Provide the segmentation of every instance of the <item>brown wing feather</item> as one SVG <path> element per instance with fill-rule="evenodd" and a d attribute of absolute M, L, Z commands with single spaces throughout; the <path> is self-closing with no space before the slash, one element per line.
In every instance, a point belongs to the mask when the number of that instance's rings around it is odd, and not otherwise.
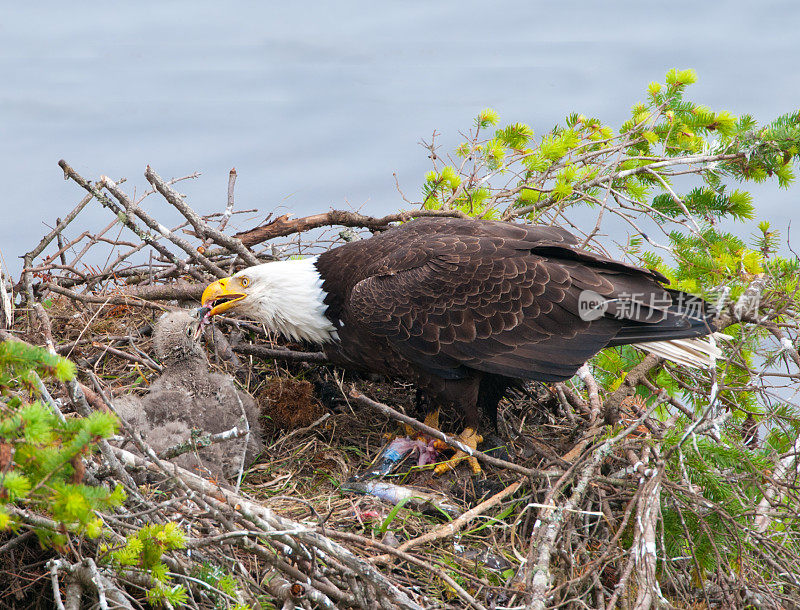
<path fill-rule="evenodd" d="M 618 330 L 618 325 L 605 319 L 590 323 L 579 318 L 575 284 L 559 264 L 525 252 L 507 251 L 503 243 L 482 244 L 479 249 L 461 257 L 453 268 L 447 269 L 436 263 L 437 255 L 416 269 L 363 279 L 352 289 L 348 307 L 363 325 L 373 333 L 387 338 L 400 353 L 431 373 L 454 375 L 461 366 L 512 377 L 536 379 L 571 376 L 579 366 L 608 343 Z M 455 251 L 455 239 L 441 239 L 435 252 Z M 603 282 L 598 279 L 595 287 L 602 288 Z"/>
<path fill-rule="evenodd" d="M 564 229 L 461 219 L 420 219 L 366 240 L 345 245 L 321 256 L 318 262 L 328 296 L 329 316 L 340 324 L 341 349 L 352 361 L 378 358 L 373 342 L 378 338 L 411 363 L 429 373 L 451 379 L 465 376 L 465 367 L 514 378 L 552 380 L 569 378 L 582 363 L 614 340 L 622 328 L 632 325 L 651 326 L 667 315 L 668 304 L 661 309 L 648 307 L 648 294 L 667 294 L 661 285 L 662 275 L 577 248 L 577 240 Z M 630 309 L 628 317 L 615 315 L 621 312 L 613 302 L 607 315 L 593 322 L 580 319 L 578 299 L 582 290 L 592 290 L 609 299 L 624 293 L 642 295 L 642 307 Z"/>

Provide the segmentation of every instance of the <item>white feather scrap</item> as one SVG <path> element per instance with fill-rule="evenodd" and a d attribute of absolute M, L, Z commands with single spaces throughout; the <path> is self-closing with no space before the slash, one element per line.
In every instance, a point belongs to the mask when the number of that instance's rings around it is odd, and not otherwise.
<path fill-rule="evenodd" d="M 731 336 L 716 332 L 701 338 L 679 339 L 667 341 L 650 342 L 634 344 L 635 346 L 658 356 L 692 368 L 710 368 L 714 366 L 717 359 L 721 357 L 722 352 L 717 344 L 717 340 L 730 340 Z"/>

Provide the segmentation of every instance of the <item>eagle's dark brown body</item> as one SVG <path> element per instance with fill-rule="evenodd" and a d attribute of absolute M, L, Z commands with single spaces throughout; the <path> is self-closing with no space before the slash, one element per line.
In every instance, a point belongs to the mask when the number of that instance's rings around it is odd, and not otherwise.
<path fill-rule="evenodd" d="M 663 275 L 580 249 L 574 236 L 560 228 L 449 218 L 418 219 L 365 240 L 348 243 L 319 256 L 315 264 L 324 283 L 326 315 L 337 328 L 339 341 L 325 346 L 329 358 L 346 366 L 406 378 L 416 383 L 439 403 L 453 405 L 464 413 L 468 426 L 476 427 L 481 407 L 493 415 L 506 388 L 519 380 L 555 381 L 568 379 L 591 357 L 606 346 L 702 336 L 714 331 L 708 306 L 703 302 L 699 315 L 687 316 L 685 295 L 665 288 Z M 604 316 L 592 321 L 581 319 L 578 300 L 583 290 L 593 291 L 610 300 Z"/>

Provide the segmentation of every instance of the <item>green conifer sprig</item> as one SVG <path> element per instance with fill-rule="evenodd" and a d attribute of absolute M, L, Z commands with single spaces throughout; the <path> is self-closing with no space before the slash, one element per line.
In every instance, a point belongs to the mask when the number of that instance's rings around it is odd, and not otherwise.
<path fill-rule="evenodd" d="M 39 400 L 38 391 L 30 376 L 33 371 L 45 380 L 65 381 L 74 379 L 75 367 L 71 362 L 44 349 L 14 341 L 0 342 L 0 384 L 2 391 L 0 402 L 0 446 L 7 449 L 0 451 L 5 458 L 0 467 L 0 512 L 6 516 L 0 519 L 0 528 L 19 526 L 6 507 L 13 505 L 45 513 L 68 530 L 91 536 L 99 535 L 97 513 L 120 505 L 126 497 L 121 485 L 112 490 L 84 485 L 82 481 L 82 460 L 96 450 L 98 441 L 115 434 L 118 424 L 115 415 L 99 411 L 86 418 L 68 418 L 64 422 Z M 52 543 L 63 539 L 63 532 L 38 530 L 41 541 Z"/>
<path fill-rule="evenodd" d="M 161 524 L 146 525 L 133 534 L 128 535 L 125 543 L 117 548 L 100 547 L 102 552 L 106 553 L 107 562 L 119 569 L 131 569 L 142 570 L 153 582 L 147 593 L 148 602 L 155 605 L 166 601 L 175 606 L 181 606 L 186 602 L 188 595 L 184 587 L 172 583 L 167 567 L 162 560 L 165 553 L 186 547 L 185 535 L 178 524 L 171 522 Z"/>
<path fill-rule="evenodd" d="M 717 443 L 706 438 L 697 438 L 695 442 L 684 445 L 679 453 L 675 453 L 668 466 L 672 477 L 679 481 L 687 475 L 695 494 L 688 496 L 676 487 L 671 490 L 671 500 L 663 506 L 664 543 L 668 555 L 667 560 L 678 561 L 689 554 L 706 572 L 718 569 L 735 570 L 745 561 L 757 562 L 757 544 L 746 533 L 752 514 L 752 508 L 760 498 L 761 473 L 771 465 L 770 452 L 763 450 L 754 452 L 743 447 L 740 439 L 723 435 L 722 442 Z M 689 422 L 682 420 L 670 433 L 667 443 L 678 442 Z M 703 514 L 697 512 L 697 495 L 705 499 Z M 737 522 L 742 527 L 734 527 Z"/>
<path fill-rule="evenodd" d="M 535 143 L 533 131 L 526 123 L 516 122 L 496 129 L 493 137 L 487 136 L 488 129 L 499 124 L 499 114 L 490 108 L 481 111 L 475 121 L 476 128 L 470 139 L 457 146 L 456 153 L 463 161 L 459 168 L 450 168 L 469 181 L 454 200 L 452 190 L 438 189 L 444 183 L 452 189 L 452 176 L 445 179 L 436 173 L 429 174 L 423 186 L 425 206 L 436 210 L 445 205 L 458 207 L 470 198 L 473 189 L 484 188 L 491 193 L 489 204 L 472 213 L 483 216 L 499 205 L 531 212 L 533 206 L 572 206 L 591 203 L 592 183 L 599 177 L 596 171 L 583 171 L 588 161 L 607 175 L 627 169 L 648 170 L 648 166 L 670 159 L 679 160 L 688 156 L 731 156 L 736 158 L 695 163 L 694 173 L 707 181 L 711 190 L 696 189 L 685 196 L 688 210 L 701 216 L 749 219 L 753 213 L 747 194 L 741 191 L 726 192 L 718 188 L 721 175 L 743 180 L 763 181 L 773 176 L 783 188 L 793 182 L 794 174 L 791 165 L 797 161 L 800 148 L 800 113 L 789 113 L 760 128 L 750 116 L 736 117 L 726 110 L 714 110 L 684 99 L 685 89 L 698 78 L 692 70 L 669 70 L 664 84 L 650 83 L 646 102 L 639 102 L 632 107 L 631 116 L 616 132 L 597 119 L 574 113 L 567 116 L 564 126 L 556 126 Z M 614 188 L 635 201 L 643 201 L 651 187 L 661 187 L 660 181 L 670 182 L 668 170 L 658 169 L 659 180 L 645 170 L 634 177 L 614 181 Z M 655 199 L 658 209 L 669 215 L 679 215 L 670 193 L 664 192 Z M 565 180 L 561 171 L 564 167 L 579 170 L 574 181 Z M 502 178 L 502 186 L 493 189 L 491 183 L 494 176 Z M 507 178 L 520 177 L 515 187 L 507 188 Z"/>

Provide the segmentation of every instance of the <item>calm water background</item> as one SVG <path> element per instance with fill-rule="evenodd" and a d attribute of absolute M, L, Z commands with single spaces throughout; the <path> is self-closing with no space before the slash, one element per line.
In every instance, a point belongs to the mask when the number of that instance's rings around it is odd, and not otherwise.
<path fill-rule="evenodd" d="M 64 182 L 56 161 L 63 157 L 86 176 L 128 177 L 127 191 L 145 189 L 144 168 L 149 163 L 165 178 L 202 171 L 201 179 L 180 186 L 195 207 L 204 212 L 223 210 L 228 170 L 238 168 L 237 207 L 279 208 L 300 215 L 332 208 L 359 208 L 377 215 L 403 207 L 392 176 L 395 171 L 404 190 L 415 199 L 429 162 L 418 141 L 438 129 L 446 146 L 453 146 L 481 107 L 495 107 L 505 121 L 527 121 L 540 134 L 575 110 L 619 126 L 650 80 L 661 80 L 670 67 L 695 67 L 700 77 L 689 97 L 714 108 L 753 114 L 762 122 L 800 106 L 799 4 L 794 2 L 672 2 L 649 6 L 642 2 L 392 2 L 207 3 L 182 1 L 151 3 L 6 3 L 0 12 L 0 249 L 13 273 L 20 271 L 19 255 L 33 247 L 56 217 L 70 210 L 83 194 L 75 184 Z M 787 192 L 770 185 L 754 189 L 759 213 L 784 231 L 791 220 L 800 221 L 800 186 Z M 84 222 L 106 225 L 109 215 L 96 204 Z M 260 218 L 240 219 L 242 228 L 253 226 Z"/>

